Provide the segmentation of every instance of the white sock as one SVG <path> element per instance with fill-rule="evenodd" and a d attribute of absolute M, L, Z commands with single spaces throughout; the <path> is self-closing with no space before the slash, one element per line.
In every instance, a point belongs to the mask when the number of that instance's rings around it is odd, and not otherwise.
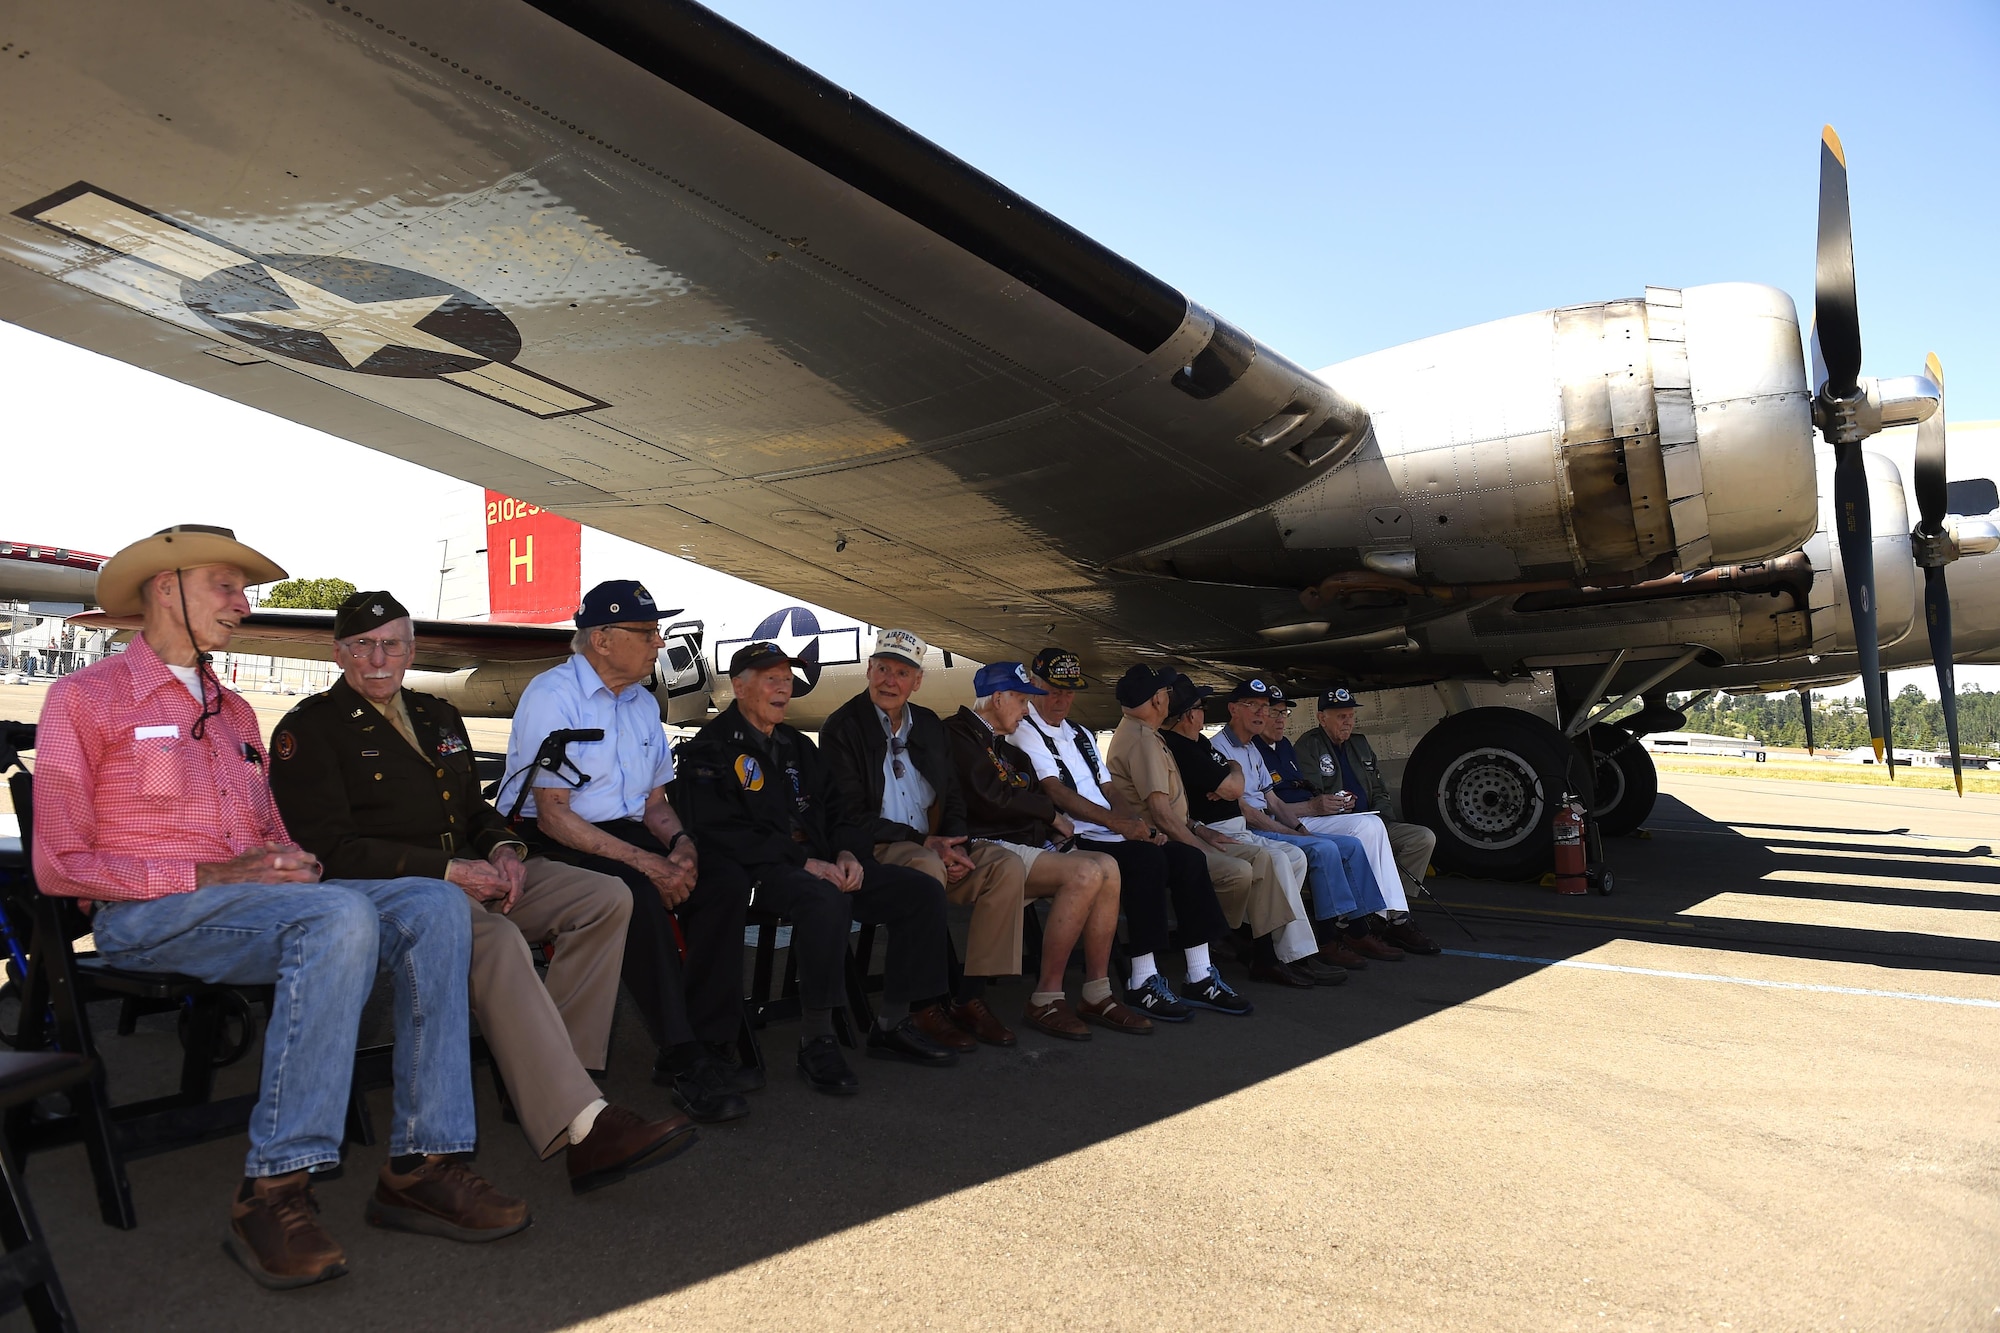
<path fill-rule="evenodd" d="M 1032 992 L 1029 998 L 1030 1005 L 1039 1008 L 1063 999 L 1066 992 L 1058 991 L 1056 992 Z"/>
<path fill-rule="evenodd" d="M 1205 943 L 1185 949 L 1187 978 L 1190 983 L 1198 982 L 1208 977 L 1213 969 L 1210 960 L 1209 945 Z"/>
<path fill-rule="evenodd" d="M 1081 993 L 1084 1003 L 1088 1005 L 1100 1004 L 1111 997 L 1111 984 L 1108 978 L 1086 981 L 1083 985 Z"/>
<path fill-rule="evenodd" d="M 1135 991 L 1141 988 L 1145 982 L 1157 973 L 1154 953 L 1133 957 L 1130 989 Z"/>
<path fill-rule="evenodd" d="M 568 1132 L 569 1141 L 572 1145 L 579 1144 L 589 1135 L 600 1112 L 607 1107 L 608 1101 L 598 1098 L 580 1112 L 571 1122 Z"/>

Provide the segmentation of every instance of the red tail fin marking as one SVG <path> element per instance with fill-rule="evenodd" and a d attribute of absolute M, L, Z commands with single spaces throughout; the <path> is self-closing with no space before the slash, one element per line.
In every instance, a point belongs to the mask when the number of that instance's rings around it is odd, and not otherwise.
<path fill-rule="evenodd" d="M 485 514 L 490 615 L 494 620 L 541 624 L 565 621 L 575 614 L 580 601 L 580 525 L 574 521 L 488 489 Z"/>

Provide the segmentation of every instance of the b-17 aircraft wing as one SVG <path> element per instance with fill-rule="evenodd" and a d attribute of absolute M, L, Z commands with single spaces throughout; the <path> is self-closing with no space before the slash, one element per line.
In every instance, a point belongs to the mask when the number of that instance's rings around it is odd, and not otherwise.
<path fill-rule="evenodd" d="M 683 0 L 163 0 L 143 6 L 82 0 L 12 15 L 0 99 L 10 137 L 0 168 L 0 317 L 878 624 L 905 624 L 976 658 L 1009 658 L 1054 636 L 1100 662 L 1162 647 L 1221 656 L 1298 609 L 1297 586 L 1240 590 L 1116 572 L 1114 567 L 1272 504 L 1350 457 L 1368 430 L 1366 414 L 1284 356 L 743 31 Z M 314 522 L 310 496 L 284 500 Z"/>
<path fill-rule="evenodd" d="M 567 626 L 526 625 L 452 620 L 415 619 L 416 646 L 411 666 L 422 671 L 457 671 L 494 663 L 539 662 L 568 657 L 573 630 Z M 332 612 L 267 610 L 251 612 L 231 639 L 231 653 L 326 661 L 333 660 Z M 95 611 L 69 617 L 69 623 L 82 627 L 135 631 L 142 621 L 139 616 L 117 616 Z"/>

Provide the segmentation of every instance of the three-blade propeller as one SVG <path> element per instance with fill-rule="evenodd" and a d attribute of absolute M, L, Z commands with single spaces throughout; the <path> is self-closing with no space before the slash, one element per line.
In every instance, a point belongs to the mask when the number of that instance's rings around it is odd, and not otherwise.
<path fill-rule="evenodd" d="M 1859 382 L 1862 354 L 1856 299 L 1847 172 L 1842 144 L 1831 126 L 1826 126 L 1822 138 L 1813 338 L 1816 384 L 1814 415 L 1824 437 L 1835 449 L 1834 515 L 1874 753 L 1879 763 L 1883 755 L 1887 716 L 1879 670 L 1873 561 L 1873 539 L 1868 482 L 1861 444 L 1868 434 L 1858 416 L 1866 398 Z"/>
<path fill-rule="evenodd" d="M 1948 502 L 1946 467 L 1946 415 L 1942 396 L 1935 414 L 1918 426 L 1913 479 L 1920 519 L 1912 535 L 1915 558 L 1925 572 L 1924 610 L 1952 762 L 1955 784 L 1961 797 L 1964 793 L 1955 688 L 1951 610 L 1944 565 L 1955 555 L 1945 524 Z M 1942 393 L 1944 381 L 1940 362 L 1934 353 L 1927 356 L 1926 371 Z"/>

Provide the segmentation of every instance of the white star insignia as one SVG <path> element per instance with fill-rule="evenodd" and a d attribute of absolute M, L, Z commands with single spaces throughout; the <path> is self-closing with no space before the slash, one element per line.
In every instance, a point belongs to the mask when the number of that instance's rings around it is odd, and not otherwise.
<path fill-rule="evenodd" d="M 267 267 L 266 272 L 295 303 L 296 309 L 227 313 L 223 318 L 316 333 L 327 339 L 352 368 L 360 366 L 387 345 L 465 357 L 480 355 L 414 327 L 453 298 L 451 293 L 371 302 L 354 302 L 293 275 Z"/>

